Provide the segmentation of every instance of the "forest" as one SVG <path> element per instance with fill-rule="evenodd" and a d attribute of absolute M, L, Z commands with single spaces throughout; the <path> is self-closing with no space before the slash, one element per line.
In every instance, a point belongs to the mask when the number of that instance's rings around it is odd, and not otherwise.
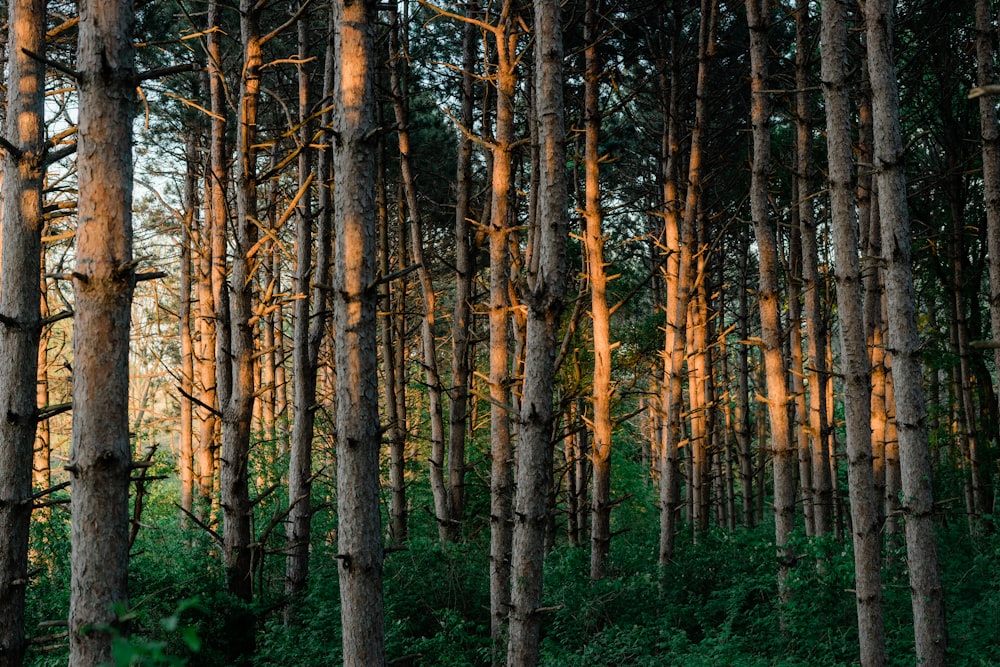
<path fill-rule="evenodd" d="M 384 0 L 6 0 L 0 13 L 0 666 L 467 666 L 1000 665 L 1000 539 L 995 513 L 1000 481 L 1000 21 L 991 0 Z"/>

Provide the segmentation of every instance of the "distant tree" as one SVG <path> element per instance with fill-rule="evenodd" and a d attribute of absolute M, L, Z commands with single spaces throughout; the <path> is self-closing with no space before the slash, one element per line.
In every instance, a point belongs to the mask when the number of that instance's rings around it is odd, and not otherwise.
<path fill-rule="evenodd" d="M 68 468 L 71 474 L 71 522 L 72 568 L 69 617 L 70 649 L 69 664 L 75 667 L 93 667 L 111 661 L 111 634 L 107 628 L 117 623 L 117 612 L 128 604 L 129 484 L 131 465 L 128 412 L 130 311 L 135 280 L 135 264 L 132 253 L 132 127 L 136 76 L 133 45 L 134 3 L 123 0 L 83 0 L 80 4 L 79 43 L 77 57 L 79 100 L 78 156 L 78 225 L 74 279 L 73 400 L 72 448 Z"/>

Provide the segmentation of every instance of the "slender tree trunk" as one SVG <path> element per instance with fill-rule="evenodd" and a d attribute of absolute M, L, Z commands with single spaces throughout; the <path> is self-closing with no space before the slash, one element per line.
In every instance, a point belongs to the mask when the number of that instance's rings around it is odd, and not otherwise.
<path fill-rule="evenodd" d="M 867 667 L 881 667 L 886 661 L 881 588 L 880 498 L 876 490 L 871 462 L 871 375 L 862 310 L 861 273 L 858 255 L 859 239 L 854 223 L 854 201 L 851 169 L 852 149 L 847 63 L 848 16 L 844 4 L 824 3 L 822 10 L 822 76 L 827 122 L 827 147 L 831 213 L 840 333 L 844 373 L 844 399 L 850 500 L 853 529 L 855 591 L 861 664 Z"/>
<path fill-rule="evenodd" d="M 338 515 L 338 554 L 344 665 L 348 667 L 380 667 L 385 665 L 384 624 L 382 593 L 383 548 L 380 524 L 379 469 L 380 440 L 376 340 L 376 293 L 369 287 L 375 280 L 376 211 L 374 198 L 375 150 L 375 48 L 374 39 L 376 3 L 372 0 L 333 2 L 336 66 L 333 106 L 335 197 L 334 202 L 335 248 L 333 294 L 337 379 L 337 426 L 338 458 L 337 481 Z"/>
<path fill-rule="evenodd" d="M 767 91 L 767 37 L 770 9 L 768 0 L 746 0 L 750 34 L 753 147 L 752 175 L 750 197 L 754 230 L 758 248 L 760 281 L 758 290 L 761 324 L 761 345 L 764 358 L 768 411 L 774 470 L 775 543 L 778 553 L 778 576 L 779 594 L 784 602 L 788 601 L 787 576 L 794 561 L 788 542 L 794 523 L 795 452 L 790 441 L 788 423 L 786 371 L 782 350 L 777 242 L 769 220 L 768 185 L 770 170 L 770 107 Z"/>
<path fill-rule="evenodd" d="M 556 338 L 564 305 L 568 268 L 567 257 L 568 225 L 563 87 L 563 40 L 558 0 L 535 0 L 535 110 L 538 126 L 539 178 L 536 257 L 529 258 L 525 371 L 520 419 L 521 436 L 517 459 L 517 483 L 515 488 L 510 633 L 507 662 L 509 667 L 532 667 L 538 663 L 541 628 L 540 608 L 542 600 L 546 502 L 552 470 L 553 387 Z"/>
<path fill-rule="evenodd" d="M 750 347 L 742 342 L 737 349 L 737 362 L 736 433 L 740 465 L 741 495 L 743 503 L 743 522 L 746 527 L 753 527 L 755 523 L 754 501 L 752 431 L 749 395 L 749 361 Z M 740 275 L 738 297 L 738 331 L 740 341 L 747 341 L 749 337 L 749 300 L 747 283 L 749 279 L 749 232 L 744 230 L 740 232 L 740 248 L 738 252 L 740 268 Z"/>
<path fill-rule="evenodd" d="M 594 476 L 594 492 L 592 504 L 591 555 L 590 576 L 593 581 L 605 576 L 605 563 L 610 547 L 610 526 L 611 500 L 610 496 L 612 419 L 611 414 L 611 347 L 609 331 L 609 311 L 607 302 L 599 168 L 600 156 L 599 141 L 601 117 L 599 98 L 601 63 L 598 53 L 598 25 L 600 9 L 598 0 L 587 0 L 585 27 L 586 58 L 585 87 L 585 242 L 591 297 L 591 314 L 593 333 L 594 359 L 592 401 L 593 447 L 591 454 Z"/>
<path fill-rule="evenodd" d="M 222 426 L 220 485 L 223 516 L 223 553 L 228 591 L 245 602 L 252 599 L 251 507 L 248 482 L 250 439 L 255 391 L 254 354 L 255 350 L 252 324 L 253 278 L 251 268 L 257 249 L 257 222 L 256 130 L 262 60 L 259 12 L 252 0 L 241 0 L 240 27 L 244 61 L 240 85 L 237 145 L 235 246 L 232 259 L 231 289 L 217 304 L 220 311 L 219 336 L 222 340 L 222 354 L 218 356 L 217 379 Z M 253 651 L 253 635 L 235 623 L 229 630 L 231 659 L 242 660 Z"/>
<path fill-rule="evenodd" d="M 991 331 L 993 340 L 1000 340 L 1000 131 L 994 97 L 981 97 L 979 102 L 985 207 L 986 216 L 990 290 L 989 295 Z M 993 51 L 994 17 L 989 0 L 976 0 L 976 13 L 977 84 L 981 86 L 995 83 L 996 75 L 995 55 Z M 997 386 L 1000 386 L 1000 345 L 994 349 L 994 361 L 998 374 Z M 993 513 L 993 499 L 985 498 L 988 506 L 985 510 L 989 515 Z"/>
<path fill-rule="evenodd" d="M 77 62 L 79 98 L 78 159 L 78 226 L 74 279 L 73 396 L 72 453 L 68 467 L 71 474 L 71 531 L 72 567 L 69 616 L 70 666 L 93 667 L 111 660 L 111 635 L 97 626 L 117 623 L 115 608 L 128 605 L 128 496 L 131 465 L 128 412 L 130 310 L 135 277 L 132 249 L 132 133 L 135 71 L 132 35 L 134 18 L 132 2 L 81 1 Z M 31 273 L 28 277 L 37 286 L 37 274 Z M 31 357 L 37 359 L 37 348 L 31 348 Z"/>
<path fill-rule="evenodd" d="M 0 312 L 5 317 L 0 329 L 0 405 L 6 417 L 0 421 L 0 539 L 0 666 L 21 666 L 26 647 L 24 622 L 28 567 L 29 528 L 32 508 L 32 469 L 38 410 L 37 380 L 41 326 L 41 274 L 44 161 L 45 157 L 44 102 L 45 91 L 44 64 L 24 52 L 45 53 L 45 3 L 40 0 L 15 0 L 10 7 L 8 44 L 12 56 L 8 62 L 7 112 L 17 121 L 7 124 L 4 135 L 7 146 L 2 172 L 2 258 L 0 264 Z"/>
<path fill-rule="evenodd" d="M 945 665 L 947 641 L 942 590 L 938 568 L 931 473 L 920 362 L 920 342 L 917 330 L 902 140 L 899 122 L 899 100 L 892 46 L 892 0 L 868 0 L 865 6 L 868 62 L 872 88 L 875 148 L 875 163 L 882 230 L 883 259 L 886 265 L 886 295 L 890 348 L 892 352 L 893 375 L 902 485 L 901 508 L 904 516 L 917 660 L 920 665 Z"/>
<path fill-rule="evenodd" d="M 289 511 L 287 537 L 289 542 L 286 561 L 285 594 L 292 598 L 305 590 L 309 571 L 309 547 L 312 512 L 311 497 L 314 429 L 317 397 L 316 392 L 320 345 L 326 320 L 326 292 L 321 286 L 329 281 L 331 202 L 326 173 L 329 169 L 329 137 L 323 135 L 315 172 L 312 168 L 309 147 L 313 141 L 314 127 L 310 121 L 309 74 L 303 65 L 299 65 L 299 154 L 298 173 L 299 202 L 296 211 L 297 238 L 296 305 L 293 335 L 293 414 L 289 466 Z M 332 22 L 326 26 L 323 93 L 325 98 L 332 90 L 333 80 Z M 304 12 L 298 23 L 299 56 L 305 62 L 308 57 L 309 43 L 309 16 Z M 315 215 L 317 229 L 315 267 L 312 262 L 313 237 L 312 232 L 314 215 L 309 194 L 315 176 L 320 180 L 318 205 Z M 325 112 L 321 121 L 324 128 L 329 127 L 330 113 Z M 286 622 L 292 619 L 294 604 L 286 607 Z"/>
<path fill-rule="evenodd" d="M 806 326 L 809 388 L 808 432 L 811 445 L 811 484 L 814 530 L 817 535 L 827 535 L 832 529 L 831 521 L 833 505 L 826 411 L 826 390 L 829 380 L 826 365 L 827 331 L 822 306 L 819 266 L 818 227 L 811 196 L 811 133 L 809 81 L 811 33 L 808 29 L 810 22 L 808 0 L 796 0 L 796 158 L 797 204 L 801 236 L 803 295 Z"/>
<path fill-rule="evenodd" d="M 690 253 L 680 245 L 681 223 L 681 204 L 678 183 L 678 164 L 681 152 L 679 134 L 680 54 L 676 44 L 681 32 L 679 10 L 675 7 L 673 33 L 674 44 L 669 57 L 669 80 L 665 67 L 661 80 L 661 88 L 665 95 L 663 102 L 664 118 L 662 156 L 664 182 L 663 201 L 664 208 L 662 250 L 665 255 L 665 295 L 664 382 L 661 389 L 660 401 L 663 415 L 659 484 L 660 528 L 658 561 L 662 571 L 668 566 L 674 555 L 677 530 L 677 517 L 680 501 L 680 472 L 678 458 L 683 426 L 680 417 L 680 400 L 683 384 L 684 354 L 683 342 L 686 336 L 687 279 Z"/>
<path fill-rule="evenodd" d="M 476 267 L 472 236 L 471 214 L 473 141 L 463 133 L 459 143 L 456 171 L 455 254 L 455 300 L 452 319 L 452 374 L 451 407 L 449 415 L 448 468 L 448 485 L 450 493 L 451 525 L 451 540 L 461 537 L 461 524 L 465 511 L 466 440 L 469 430 L 469 394 L 472 369 L 470 334 L 472 315 L 473 283 Z M 463 60 L 460 121 L 465 129 L 473 126 L 474 89 L 474 69 L 476 62 L 476 39 L 478 32 L 472 21 L 463 25 Z M 478 3 L 472 1 L 467 8 L 467 14 L 472 18 L 479 14 Z"/>
<path fill-rule="evenodd" d="M 181 222 L 180 272 L 178 322 L 180 334 L 181 368 L 181 384 L 184 394 L 180 399 L 179 472 L 181 487 L 181 506 L 184 511 L 191 512 L 193 508 L 194 485 L 193 410 L 192 402 L 188 397 L 194 395 L 194 345 L 192 334 L 191 297 L 193 268 L 192 259 L 193 231 L 197 225 L 198 202 L 197 197 L 198 176 L 197 169 L 200 162 L 198 133 L 191 131 L 186 141 L 186 170 L 184 192 L 184 216 Z"/>
<path fill-rule="evenodd" d="M 403 82 L 403 70 L 408 57 L 400 46 L 400 24 L 394 4 L 390 12 L 390 73 L 391 89 L 398 141 L 402 182 L 409 221 L 410 239 L 410 252 L 417 269 L 423 303 L 423 313 L 421 321 L 421 346 L 430 421 L 430 481 L 440 542 L 447 543 L 453 535 L 449 503 L 450 499 L 445 476 L 445 442 L 441 379 L 439 375 L 436 347 L 435 322 L 436 297 L 430 270 L 423 246 L 423 220 L 416 188 L 416 178 L 411 160 L 410 147 L 408 102 Z"/>
<path fill-rule="evenodd" d="M 497 51 L 495 132 L 492 147 L 492 180 L 489 231 L 490 280 L 489 327 L 489 369 L 491 416 L 491 508 L 490 512 L 491 532 L 490 562 L 491 638 L 494 665 L 502 660 L 503 637 L 510 608 L 511 583 L 512 507 L 513 480 L 511 436 L 509 348 L 510 298 L 508 290 L 510 271 L 510 253 L 508 242 L 510 231 L 510 201 L 513 194 L 512 154 L 514 139 L 514 96 L 517 84 L 516 66 L 518 38 L 514 28 L 514 3 L 505 0 L 495 35 Z"/>

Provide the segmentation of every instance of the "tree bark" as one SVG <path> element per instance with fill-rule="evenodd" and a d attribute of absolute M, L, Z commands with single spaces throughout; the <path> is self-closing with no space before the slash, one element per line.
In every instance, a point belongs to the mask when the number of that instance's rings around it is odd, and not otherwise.
<path fill-rule="evenodd" d="M 10 50 L 6 110 L 15 121 L 3 127 L 6 142 L 18 151 L 5 150 L 2 184 L 0 287 L 0 313 L 6 318 L 0 329 L 0 407 L 6 417 L 0 421 L 0 539 L 0 666 L 20 666 L 26 649 L 24 621 L 28 568 L 29 529 L 32 507 L 32 471 L 38 407 L 37 383 L 41 326 L 41 271 L 45 140 L 44 119 L 45 74 L 44 65 L 24 52 L 45 53 L 45 3 L 40 0 L 14 0 L 10 6 L 8 46 Z"/>
<path fill-rule="evenodd" d="M 240 29 L 243 52 L 243 65 L 239 95 L 239 120 L 237 131 L 235 245 L 231 263 L 230 290 L 216 304 L 220 312 L 219 334 L 222 352 L 217 359 L 217 381 L 222 426 L 220 487 L 223 516 L 223 554 L 228 591 L 241 600 L 249 602 L 253 595 L 252 568 L 251 502 L 249 497 L 248 474 L 251 429 L 256 387 L 254 368 L 255 349 L 252 324 L 254 284 L 251 267 L 257 251 L 257 207 L 256 142 L 262 47 L 259 23 L 259 9 L 252 0 L 240 0 Z M 229 631 L 231 659 L 243 659 L 253 651 L 253 634 L 234 624 Z"/>
<path fill-rule="evenodd" d="M 85 0 L 80 5 L 78 55 L 79 121 L 77 147 L 78 205 L 77 259 L 74 274 L 73 405 L 71 472 L 71 556 L 72 566 L 69 621 L 70 645 L 69 664 L 74 667 L 94 666 L 111 660 L 111 634 L 102 628 L 117 623 L 115 608 L 127 606 L 130 450 L 128 413 L 130 309 L 135 278 L 132 250 L 132 125 L 134 106 L 135 74 L 133 40 L 134 15 L 131 1 Z"/>
<path fill-rule="evenodd" d="M 476 272 L 476 263 L 473 249 L 471 215 L 473 140 L 463 133 L 459 142 L 456 170 L 455 253 L 455 291 L 452 321 L 452 374 L 451 407 L 449 415 L 448 484 L 450 494 L 452 539 L 461 537 L 461 524 L 465 511 L 466 438 L 469 431 L 468 411 L 472 370 L 470 336 L 472 321 L 473 280 Z M 461 96 L 461 112 L 460 121 L 465 128 L 471 128 L 473 123 L 474 89 L 474 69 L 476 61 L 476 27 L 471 21 L 463 25 Z M 471 18 L 479 13 L 478 3 L 470 2 L 466 12 Z"/>
<path fill-rule="evenodd" d="M 851 169 L 853 147 L 850 124 L 850 103 L 848 95 L 847 49 L 848 19 L 846 9 L 841 3 L 824 3 L 822 10 L 822 76 L 827 122 L 827 146 L 831 217 L 834 248 L 837 301 L 844 372 L 844 399 L 848 462 L 848 482 L 853 530 L 855 590 L 861 664 L 867 667 L 881 667 L 886 661 L 881 586 L 880 498 L 875 487 L 871 448 L 871 375 L 862 309 L 861 274 L 858 252 L 860 245 L 854 222 L 855 207 Z"/>
<path fill-rule="evenodd" d="M 301 594 L 306 588 L 309 569 L 309 544 L 313 510 L 311 500 L 314 426 L 316 410 L 316 391 L 320 347 L 326 320 L 326 292 L 321 286 L 329 282 L 331 199 L 327 179 L 330 137 L 323 135 L 314 172 L 309 155 L 315 127 L 310 123 L 309 74 L 304 65 L 299 65 L 299 143 L 298 186 L 301 197 L 296 212 L 297 236 L 297 261 L 295 321 L 293 332 L 293 420 L 289 464 L 289 510 L 287 535 L 289 543 L 286 565 L 285 594 L 291 597 Z M 327 24 L 325 35 L 323 98 L 331 92 L 333 59 L 332 42 L 332 24 Z M 304 12 L 298 24 L 299 56 L 306 61 L 309 49 L 309 17 Z M 317 211 L 313 212 L 309 195 L 314 175 L 320 181 Z M 315 266 L 312 260 L 314 215 L 316 220 Z M 330 114 L 327 110 L 321 119 L 321 127 L 329 127 Z M 290 605 L 286 610 L 286 621 L 290 621 L 295 607 Z"/>
<path fill-rule="evenodd" d="M 994 340 L 1000 339 L 1000 131 L 994 98 L 985 95 L 979 101 L 985 208 L 986 217 L 990 291 L 989 297 L 991 332 Z M 976 27 L 977 83 L 981 86 L 995 83 L 996 75 L 995 55 L 993 50 L 994 18 L 989 0 L 976 0 Z M 1000 373 L 1000 346 L 994 349 L 994 365 Z M 994 507 L 985 508 L 986 513 L 992 514 Z M 993 502 L 987 497 L 986 503 L 991 506 Z M 1000 374 L 996 383 L 1000 387 Z"/>
<path fill-rule="evenodd" d="M 374 38 L 376 1 L 336 0 L 333 4 L 335 27 L 335 71 L 333 132 L 334 136 L 334 227 L 335 247 L 333 293 L 337 379 L 337 432 L 338 454 L 337 479 L 339 576 L 343 641 L 343 664 L 348 667 L 378 667 L 385 665 L 384 622 L 382 595 L 383 550 L 380 523 L 379 472 L 380 440 L 376 340 L 375 243 L 376 239 L 374 190 L 375 158 L 375 49 Z"/>
<path fill-rule="evenodd" d="M 610 549 L 611 479 L 611 346 L 609 328 L 609 311 L 607 302 L 601 203 L 599 146 L 601 115 L 599 96 L 601 64 L 598 48 L 598 24 L 600 11 L 597 0 L 587 0 L 584 37 L 586 66 L 584 85 L 585 89 L 585 227 L 584 240 L 587 258 L 587 273 L 590 286 L 594 360 L 592 399 L 593 413 L 592 417 L 593 435 L 591 457 L 594 479 L 592 515 L 590 576 L 593 581 L 605 576 L 605 562 Z"/>
<path fill-rule="evenodd" d="M 924 398 L 921 381 L 920 348 L 916 319 L 903 147 L 899 119 L 899 99 L 892 49 L 893 28 L 891 14 L 892 0 L 868 0 L 865 6 L 868 64 L 872 87 L 875 162 L 881 223 L 889 344 L 891 352 L 902 485 L 901 509 L 904 517 L 917 659 L 919 665 L 945 665 L 947 642 L 942 589 L 939 575 Z"/>
<path fill-rule="evenodd" d="M 794 560 L 788 541 L 794 526 L 795 451 L 790 440 L 788 423 L 786 371 L 782 350 L 782 330 L 780 318 L 780 298 L 778 280 L 778 257 L 775 233 L 769 221 L 768 186 L 770 171 L 770 107 L 767 91 L 767 39 L 770 5 L 769 0 L 747 0 L 747 10 L 750 33 L 753 151 L 750 198 L 754 230 L 758 248 L 760 281 L 758 291 L 761 325 L 761 344 L 764 360 L 768 412 L 774 469 L 774 490 L 775 544 L 778 554 L 778 578 L 779 594 L 783 602 L 788 602 L 787 576 Z"/>
<path fill-rule="evenodd" d="M 522 404 L 520 416 L 521 436 L 517 458 L 517 481 L 515 489 L 510 634 L 507 660 L 509 667 L 532 667 L 538 663 L 541 625 L 540 609 L 542 598 L 546 503 L 551 476 L 554 366 L 557 334 L 564 305 L 568 269 L 567 260 L 568 224 L 563 91 L 563 39 L 558 0 L 535 0 L 535 110 L 538 125 L 539 175 L 536 255 L 528 260 L 526 350 Z"/>
<path fill-rule="evenodd" d="M 491 640 L 494 665 L 501 661 L 504 634 L 510 609 L 513 477 L 511 436 L 509 347 L 510 299 L 509 291 L 510 255 L 508 240 L 510 233 L 510 204 L 513 193 L 512 155 L 514 140 L 514 99 L 518 78 L 516 71 L 518 36 L 514 28 L 515 10 L 513 2 L 505 0 L 494 34 L 497 50 L 495 131 L 492 146 L 492 179 L 490 220 L 488 229 L 490 266 L 489 341 L 489 387 L 491 419 L 490 451 L 491 459 L 490 560 Z"/>
<path fill-rule="evenodd" d="M 442 396 L 442 385 L 438 369 L 435 324 L 436 297 L 428 260 L 424 253 L 423 221 L 410 149 L 408 100 L 404 91 L 403 69 L 408 57 L 400 46 L 400 22 L 394 5 L 389 11 L 390 21 L 390 82 L 400 158 L 401 175 L 410 232 L 410 253 L 416 266 L 423 304 L 421 323 L 421 348 L 430 423 L 430 482 L 439 537 L 442 543 L 450 542 L 454 535 L 450 513 L 450 495 L 445 476 L 445 441 Z"/>

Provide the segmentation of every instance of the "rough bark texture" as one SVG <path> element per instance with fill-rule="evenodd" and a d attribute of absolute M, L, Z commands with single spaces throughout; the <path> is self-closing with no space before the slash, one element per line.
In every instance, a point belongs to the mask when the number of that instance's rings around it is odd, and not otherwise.
<path fill-rule="evenodd" d="M 45 3 L 40 0 L 15 0 L 10 6 L 8 46 L 10 50 L 7 110 L 13 120 L 5 127 L 5 140 L 20 153 L 5 150 L 2 185 L 2 260 L 0 264 L 0 313 L 5 318 L 0 330 L 0 413 L 6 417 L 0 420 L 0 600 L 0 667 L 20 665 L 26 648 L 24 622 L 26 589 L 28 582 L 28 544 L 32 502 L 32 468 L 38 409 L 36 383 L 39 359 L 43 206 L 44 146 L 44 65 L 23 52 L 43 53 L 45 49 Z"/>
<path fill-rule="evenodd" d="M 538 210 L 535 220 L 539 240 L 533 251 L 537 254 L 537 264 L 530 260 L 528 277 L 526 349 L 522 403 L 520 416 L 521 432 L 517 461 L 512 558 L 512 584 L 508 665 L 512 667 L 532 667 L 538 663 L 541 622 L 540 610 L 542 598 L 545 524 L 552 458 L 553 391 L 556 338 L 563 309 L 567 278 L 567 257 L 568 226 L 563 91 L 563 43 L 558 0 L 535 0 L 535 109 L 538 124 L 539 172 Z"/>
<path fill-rule="evenodd" d="M 875 489 L 871 447 L 871 373 L 863 321 L 860 266 L 858 251 L 860 246 L 854 218 L 855 213 L 851 167 L 852 145 L 847 77 L 847 19 L 845 7 L 839 3 L 824 3 L 822 11 L 822 76 L 827 122 L 827 147 L 831 216 L 837 289 L 837 298 L 844 378 L 844 399 L 848 465 L 848 481 L 853 531 L 855 590 L 861 664 L 867 667 L 880 667 L 886 662 L 881 586 L 880 498 Z"/>
<path fill-rule="evenodd" d="M 504 4 L 495 34 L 497 50 L 495 133 L 492 148 L 492 180 L 489 231 L 490 280 L 489 325 L 489 363 L 491 486 L 490 592 L 492 653 L 494 664 L 501 662 L 503 636 L 510 606 L 513 478 L 511 437 L 509 347 L 510 298 L 509 293 L 510 257 L 508 245 L 510 202 L 513 193 L 512 156 L 514 137 L 514 117 L 513 98 L 517 84 L 516 63 L 518 38 L 514 30 L 513 3 L 508 0 Z"/>
<path fill-rule="evenodd" d="M 868 64 L 872 89 L 875 159 L 882 238 L 889 345 L 891 353 L 902 488 L 901 508 L 904 518 L 917 659 L 919 665 L 945 665 L 947 641 L 942 590 L 939 573 L 933 510 L 933 499 L 924 396 L 921 382 L 920 343 L 917 329 L 902 139 L 899 121 L 899 98 L 892 51 L 892 0 L 868 0 L 865 7 Z"/>
<path fill-rule="evenodd" d="M 69 622 L 71 667 L 89 667 L 110 661 L 110 633 L 93 629 L 116 623 L 115 606 L 127 606 L 128 540 L 128 496 L 131 461 L 128 415 L 130 309 L 135 275 L 132 257 L 132 169 L 131 136 L 134 100 L 133 6 L 128 1 L 81 1 L 77 62 L 79 94 L 77 266 L 74 272 L 73 415 L 70 463 L 72 501 L 71 552 L 72 567 Z"/>
<path fill-rule="evenodd" d="M 335 197 L 334 220 L 335 254 L 333 284 L 333 300 L 337 378 L 337 460 L 338 552 L 344 665 L 351 667 L 379 667 L 385 664 L 384 621 L 382 598 L 383 549 L 380 523 L 379 474 L 380 429 L 379 424 L 376 337 L 375 246 L 376 237 L 374 189 L 375 159 L 375 1 L 334 1 L 336 71 L 333 102 Z"/>
<path fill-rule="evenodd" d="M 795 451 L 791 442 L 788 423 L 786 371 L 782 350 L 782 334 L 778 277 L 778 257 L 775 233 L 771 226 L 767 193 L 770 170 L 770 132 L 769 125 L 770 107 L 767 91 L 767 40 L 769 0 L 746 0 L 750 34 L 753 152 L 750 198 L 754 230 L 758 248 L 760 281 L 758 291 L 761 325 L 761 339 L 767 395 L 767 404 L 774 470 L 774 489 L 775 543 L 778 554 L 779 571 L 778 575 L 779 593 L 783 600 L 787 598 L 785 579 L 793 562 L 787 541 L 794 526 L 795 504 Z"/>

